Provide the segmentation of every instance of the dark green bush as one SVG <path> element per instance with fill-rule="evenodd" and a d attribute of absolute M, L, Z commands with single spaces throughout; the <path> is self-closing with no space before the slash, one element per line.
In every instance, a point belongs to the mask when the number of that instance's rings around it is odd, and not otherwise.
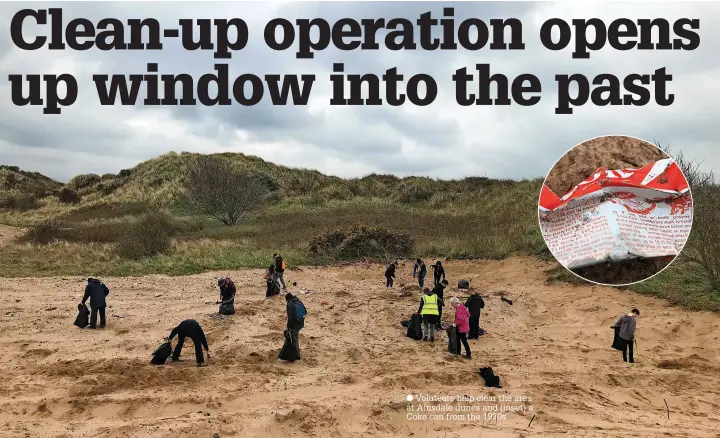
<path fill-rule="evenodd" d="M 359 225 L 343 230 L 343 229 L 326 232 L 310 240 L 309 247 L 310 257 L 337 260 L 380 259 L 385 261 L 396 258 L 410 255 L 414 247 L 414 240 L 406 233 L 396 232 L 380 227 L 370 227 Z"/>
<path fill-rule="evenodd" d="M 82 200 L 79 194 L 75 191 L 67 187 L 63 187 L 58 194 L 58 199 L 61 203 L 68 204 L 77 204 Z"/>
<path fill-rule="evenodd" d="M 8 195 L 4 200 L 0 201 L 0 208 L 19 211 L 23 212 L 31 210 L 38 208 L 38 201 L 36 197 L 30 194 L 15 194 L 11 195 Z"/>

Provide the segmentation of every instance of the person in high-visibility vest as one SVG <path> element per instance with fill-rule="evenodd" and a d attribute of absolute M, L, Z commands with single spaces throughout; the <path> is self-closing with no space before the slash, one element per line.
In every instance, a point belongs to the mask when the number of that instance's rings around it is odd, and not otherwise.
<path fill-rule="evenodd" d="M 422 316 L 424 329 L 424 336 L 423 340 L 433 342 L 434 338 L 435 328 L 439 320 L 439 300 L 437 295 L 433 294 L 429 288 L 424 288 L 424 293 L 420 301 L 420 306 L 417 313 Z"/>

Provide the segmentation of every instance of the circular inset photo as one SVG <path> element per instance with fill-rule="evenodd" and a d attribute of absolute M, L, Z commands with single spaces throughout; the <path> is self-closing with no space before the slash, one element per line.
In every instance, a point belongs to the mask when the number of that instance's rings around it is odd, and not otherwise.
<path fill-rule="evenodd" d="M 538 206 L 539 225 L 546 244 L 559 263 L 574 274 L 590 282 L 615 286 L 626 285 L 646 280 L 666 268 L 678 255 L 689 237 L 693 219 L 692 196 L 686 177 L 670 156 L 652 143 L 629 136 L 604 136 L 588 140 L 574 147 L 558 160 L 548 174 L 541 189 Z"/>

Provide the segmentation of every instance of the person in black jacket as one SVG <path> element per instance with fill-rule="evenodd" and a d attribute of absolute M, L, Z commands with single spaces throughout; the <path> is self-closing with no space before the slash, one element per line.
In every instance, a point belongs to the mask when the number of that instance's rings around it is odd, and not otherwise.
<path fill-rule="evenodd" d="M 173 350 L 172 361 L 178 361 L 181 354 L 184 342 L 187 337 L 191 338 L 194 344 L 197 366 L 201 367 L 204 362 L 203 352 L 203 348 L 206 350 L 208 358 L 210 358 L 210 353 L 205 334 L 200 325 L 197 321 L 190 319 L 181 322 L 178 326 L 173 329 L 168 337 L 168 341 L 171 342 L 176 335 L 178 336 L 178 342 L 174 350 Z"/>
<path fill-rule="evenodd" d="M 418 258 L 415 263 L 413 267 L 413 278 L 417 278 L 419 287 L 424 289 L 424 280 L 427 274 L 427 269 L 426 265 L 424 261 Z"/>
<path fill-rule="evenodd" d="M 469 330 L 468 339 L 478 339 L 480 335 L 480 329 L 479 325 L 481 309 L 484 308 L 485 304 L 483 299 L 478 293 L 472 293 L 465 302 L 465 307 L 469 310 L 470 314 L 469 321 Z"/>
<path fill-rule="evenodd" d="M 283 292 L 287 290 L 284 280 L 284 276 L 285 264 L 283 259 L 280 254 L 274 254 L 273 257 L 275 269 L 274 268 L 275 274 L 275 279 L 281 284 Z"/>
<path fill-rule="evenodd" d="M 444 305 L 444 290 L 448 284 L 447 280 L 443 279 L 440 283 L 436 284 L 434 288 L 432 289 L 431 293 L 437 295 L 438 299 L 438 309 L 439 313 L 437 327 L 439 329 L 441 329 L 442 317 Z"/>
<path fill-rule="evenodd" d="M 386 269 L 385 273 L 386 281 L 386 287 L 389 288 L 393 287 L 393 283 L 396 271 L 396 266 L 397 268 L 399 262 L 395 261 L 389 265 Z"/>
<path fill-rule="evenodd" d="M 298 297 L 291 294 L 290 292 L 285 295 L 286 303 L 287 323 L 286 327 L 291 333 L 292 337 L 296 340 L 296 344 L 299 356 L 300 351 L 299 342 L 299 331 L 303 329 L 305 324 L 304 318 L 300 319 L 296 318 L 296 302 L 300 301 Z"/>
<path fill-rule="evenodd" d="M 438 261 L 433 265 L 431 266 L 434 272 L 433 271 L 434 281 L 434 286 L 437 287 L 437 286 L 442 283 L 440 282 L 446 279 L 445 275 L 445 271 L 440 261 Z"/>
<path fill-rule="evenodd" d="M 88 299 L 90 300 L 91 315 L 89 328 L 94 329 L 96 328 L 98 312 L 100 315 L 100 328 L 104 328 L 106 324 L 106 297 L 109 293 L 108 287 L 98 279 L 92 277 L 87 279 L 87 283 L 81 304 L 85 304 Z"/>
<path fill-rule="evenodd" d="M 225 277 L 218 280 L 218 285 L 220 292 L 220 301 L 227 301 L 235 297 L 236 293 L 236 287 L 232 281 L 229 277 Z"/>

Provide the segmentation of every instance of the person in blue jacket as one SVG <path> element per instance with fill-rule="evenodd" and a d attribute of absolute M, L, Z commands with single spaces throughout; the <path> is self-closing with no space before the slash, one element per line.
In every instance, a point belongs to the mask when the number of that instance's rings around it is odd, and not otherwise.
<path fill-rule="evenodd" d="M 427 268 L 424 261 L 418 258 L 415 263 L 413 269 L 413 278 L 417 278 L 420 288 L 424 288 L 424 280 L 427 274 Z"/>

